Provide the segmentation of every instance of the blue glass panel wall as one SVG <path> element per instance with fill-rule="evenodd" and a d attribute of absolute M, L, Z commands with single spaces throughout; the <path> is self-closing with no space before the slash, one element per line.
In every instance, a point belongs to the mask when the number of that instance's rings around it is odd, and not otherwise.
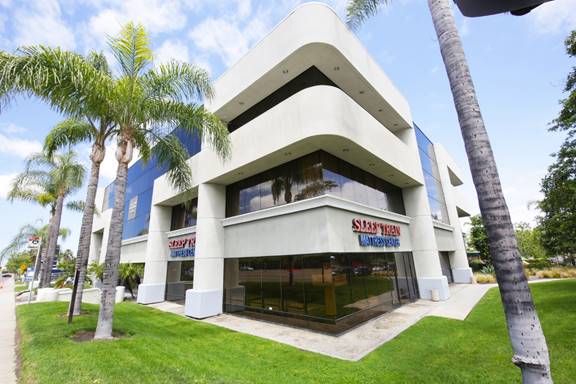
<path fill-rule="evenodd" d="M 152 197 L 154 181 L 161 176 L 167 171 L 167 166 L 159 164 L 156 156 L 152 156 L 146 164 L 141 159 L 136 162 L 129 168 L 128 172 L 124 216 L 124 222 L 123 239 L 128 239 L 137 236 L 147 234 L 149 225 Z M 201 151 L 201 141 L 196 134 L 192 135 L 181 129 L 177 129 L 172 133 L 177 136 L 188 152 L 190 157 Z M 114 182 L 106 187 L 105 193 L 103 210 L 113 207 L 114 201 Z M 129 220 L 128 217 L 130 202 L 133 198 L 137 198 L 135 213 Z"/>
<path fill-rule="evenodd" d="M 438 166 L 436 161 L 432 142 L 422 131 L 416 124 L 414 124 L 421 163 L 423 171 L 425 184 L 431 211 L 433 218 L 448 224 L 449 222 L 446 205 L 438 172 Z"/>

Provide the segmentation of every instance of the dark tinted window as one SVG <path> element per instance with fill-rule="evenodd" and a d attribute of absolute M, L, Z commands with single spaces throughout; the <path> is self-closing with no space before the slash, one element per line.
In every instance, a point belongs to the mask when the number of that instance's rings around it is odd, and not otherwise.
<path fill-rule="evenodd" d="M 446 205 L 438 171 L 438 166 L 435 157 L 433 144 L 417 125 L 415 125 L 416 137 L 419 149 L 419 154 L 426 188 L 432 216 L 435 219 L 449 224 L 449 222 Z"/>
<path fill-rule="evenodd" d="M 319 85 L 325 85 L 337 87 L 330 79 L 314 66 L 312 66 L 296 77 L 235 118 L 228 123 L 228 131 L 232 132 L 265 112 L 303 89 Z"/>
<path fill-rule="evenodd" d="M 302 200 L 325 194 L 330 194 L 388 211 L 405 214 L 401 189 L 343 161 L 323 151 L 318 151 L 228 186 L 226 212 L 228 217 Z"/>
<path fill-rule="evenodd" d="M 193 260 L 187 260 L 185 261 L 169 261 L 167 264 L 167 269 L 166 288 L 165 299 L 169 301 L 185 301 L 185 291 L 193 288 L 194 262 Z"/>
<path fill-rule="evenodd" d="M 281 256 L 254 258 L 225 259 L 225 288 L 224 309 L 228 312 L 242 313 L 247 315 L 333 333 L 339 333 L 361 322 L 390 310 L 401 303 L 414 300 L 418 297 L 418 293 L 411 253 L 372 253 L 368 254 L 344 254 L 301 256 Z"/>
<path fill-rule="evenodd" d="M 177 205 L 172 208 L 171 226 L 171 230 L 175 230 L 188 227 L 195 226 L 197 221 L 197 199 L 192 199 L 186 203 Z"/>

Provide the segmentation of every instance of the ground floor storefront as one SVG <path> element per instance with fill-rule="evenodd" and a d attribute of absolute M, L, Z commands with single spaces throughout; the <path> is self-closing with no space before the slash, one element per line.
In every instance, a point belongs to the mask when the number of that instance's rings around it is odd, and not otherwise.
<path fill-rule="evenodd" d="M 419 296 L 412 254 L 408 252 L 357 253 L 281 256 L 225 259 L 224 266 L 223 312 L 256 318 L 334 334 L 343 332 L 369 319 L 387 312 L 405 303 L 416 300 Z M 165 300 L 184 303 L 187 289 L 193 289 L 194 260 L 172 261 L 167 263 Z"/>
<path fill-rule="evenodd" d="M 386 312 L 406 302 L 414 300 L 418 297 L 417 286 L 411 254 L 406 252 L 400 253 L 364 253 L 334 254 L 225 259 L 224 288 L 224 311 L 307 328 L 330 333 L 340 333 L 362 322 Z"/>

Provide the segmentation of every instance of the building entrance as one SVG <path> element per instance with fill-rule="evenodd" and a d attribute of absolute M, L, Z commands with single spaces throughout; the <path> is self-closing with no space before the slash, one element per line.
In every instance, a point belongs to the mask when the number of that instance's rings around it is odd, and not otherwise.
<path fill-rule="evenodd" d="M 165 300 L 180 302 L 184 303 L 186 292 L 186 290 L 193 288 L 194 262 L 193 260 L 189 260 L 185 261 L 169 261 L 167 267 L 167 275 Z"/>

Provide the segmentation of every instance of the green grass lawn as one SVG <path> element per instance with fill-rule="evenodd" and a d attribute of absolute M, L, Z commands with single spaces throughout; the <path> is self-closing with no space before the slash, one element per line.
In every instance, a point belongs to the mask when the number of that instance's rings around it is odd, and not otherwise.
<path fill-rule="evenodd" d="M 134 383 L 347 383 L 509 383 L 520 382 L 519 370 L 510 363 L 512 353 L 508 341 L 498 292 L 493 288 L 465 321 L 430 317 L 424 319 L 359 362 L 347 362 L 299 350 L 285 345 L 238 333 L 130 303 L 116 306 L 115 329 L 130 336 L 119 340 L 77 343 L 69 338 L 78 330 L 94 330 L 97 318 L 97 306 L 87 306 L 83 309 L 90 311 L 68 328 L 64 316 L 66 303 L 44 303 L 18 306 L 17 313 L 21 336 L 21 383 Z M 555 383 L 572 383 L 576 377 L 576 280 L 566 280 L 531 285 L 550 349 Z"/>
<path fill-rule="evenodd" d="M 16 293 L 21 292 L 28 289 L 29 284 L 19 284 L 21 283 L 14 285 L 14 290 Z"/>

